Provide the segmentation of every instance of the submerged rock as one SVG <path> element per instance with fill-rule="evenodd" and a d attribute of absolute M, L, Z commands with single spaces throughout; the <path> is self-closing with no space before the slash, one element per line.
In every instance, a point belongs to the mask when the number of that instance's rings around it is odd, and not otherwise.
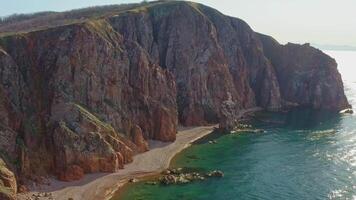
<path fill-rule="evenodd" d="M 266 133 L 266 130 L 262 129 L 236 129 L 234 130 L 229 133 L 234 134 L 246 132 L 249 133 Z"/>
<path fill-rule="evenodd" d="M 341 114 L 353 114 L 353 112 L 354 114 L 353 109 L 349 108 L 347 109 L 345 109 L 339 112 Z"/>
<path fill-rule="evenodd" d="M 208 172 L 206 175 L 209 177 L 223 177 L 224 175 L 224 173 L 222 171 L 218 170 L 213 170 L 215 171 Z"/>
<path fill-rule="evenodd" d="M 159 183 L 155 181 L 149 181 L 144 184 L 151 185 L 157 185 Z"/>
<path fill-rule="evenodd" d="M 175 184 L 177 183 L 178 177 L 174 175 L 166 175 L 162 177 L 161 176 L 160 181 L 161 183 L 166 185 Z"/>

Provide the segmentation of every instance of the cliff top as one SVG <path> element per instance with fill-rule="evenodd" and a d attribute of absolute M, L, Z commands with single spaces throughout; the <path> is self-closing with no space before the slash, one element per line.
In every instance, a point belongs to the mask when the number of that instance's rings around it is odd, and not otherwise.
<path fill-rule="evenodd" d="M 2 18 L 0 18 L 0 36 L 12 35 L 21 33 L 25 33 L 57 27 L 86 22 L 90 20 L 95 20 L 99 19 L 112 17 L 118 15 L 130 13 L 145 12 L 149 8 L 160 6 L 179 5 L 183 4 L 191 6 L 196 8 L 197 3 L 186 1 L 164 1 L 158 1 L 146 2 L 127 4 L 112 5 L 102 6 L 98 6 L 79 9 L 61 12 L 55 12 L 49 11 L 30 14 L 16 14 Z"/>

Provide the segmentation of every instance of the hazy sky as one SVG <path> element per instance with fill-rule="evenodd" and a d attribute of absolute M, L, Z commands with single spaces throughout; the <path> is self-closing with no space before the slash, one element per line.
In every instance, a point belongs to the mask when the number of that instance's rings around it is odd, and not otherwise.
<path fill-rule="evenodd" d="M 350 45 L 356 46 L 356 0 L 193 0 L 211 6 L 228 15 L 238 17 L 250 24 L 255 31 L 271 35 L 281 42 L 284 43 L 288 41 L 302 43 L 307 42 L 323 44 Z M 136 0 L 0 0 L 0 16 L 4 16 L 16 13 L 27 13 L 50 10 L 55 11 L 60 11 L 96 5 L 114 4 L 140 2 Z"/>

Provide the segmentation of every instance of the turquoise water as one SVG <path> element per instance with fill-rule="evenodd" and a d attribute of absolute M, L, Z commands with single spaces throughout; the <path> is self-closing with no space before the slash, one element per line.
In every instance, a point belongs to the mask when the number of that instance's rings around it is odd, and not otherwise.
<path fill-rule="evenodd" d="M 180 167 L 189 168 L 194 171 L 206 171 L 216 169 L 224 171 L 225 177 L 212 179 L 202 182 L 197 182 L 185 185 L 162 186 L 158 185 L 147 185 L 143 182 L 133 184 L 126 188 L 122 195 L 112 198 L 116 200 L 201 200 L 209 199 L 228 200 L 233 199 L 280 200 L 311 200 L 338 199 L 342 200 L 351 199 L 356 199 L 356 115 L 343 115 L 337 116 L 326 113 L 318 113 L 306 110 L 299 110 L 286 114 L 279 114 L 263 113 L 259 114 L 259 119 L 266 119 L 281 123 L 269 123 L 258 120 L 253 121 L 254 127 L 265 129 L 266 133 L 220 134 L 212 134 L 185 150 L 174 158 L 173 167 Z M 328 53 L 337 59 L 339 65 L 339 69 L 343 76 L 346 92 L 350 102 L 355 108 L 356 92 L 356 78 L 352 77 L 352 66 L 356 61 L 356 52 L 329 52 Z M 216 139 L 217 144 L 209 144 L 208 140 Z"/>

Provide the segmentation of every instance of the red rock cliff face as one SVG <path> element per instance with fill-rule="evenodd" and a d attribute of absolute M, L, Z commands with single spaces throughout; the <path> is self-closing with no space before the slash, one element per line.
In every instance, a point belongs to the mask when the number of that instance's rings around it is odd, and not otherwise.
<path fill-rule="evenodd" d="M 152 62 L 146 52 L 138 45 L 132 41 L 124 40 L 121 35 L 115 32 L 105 20 L 99 20 L 86 23 L 2 38 L 1 45 L 4 49 L 1 53 L 1 60 L 3 107 L 2 115 L 8 119 L 3 121 L 9 128 L 1 133 L 12 136 L 6 138 L 12 141 L 14 148 L 14 138 L 19 133 L 18 140 L 27 148 L 21 149 L 18 157 L 21 161 L 20 169 L 21 174 L 27 176 L 34 174 L 47 174 L 54 168 L 59 174 L 74 165 L 81 167 L 86 172 L 113 172 L 132 160 L 132 155 L 136 152 L 141 152 L 147 149 L 144 139 L 155 139 L 165 141 L 171 141 L 175 140 L 177 121 L 176 98 L 176 86 L 171 74 Z M 131 137 L 136 139 L 130 141 Z"/>
<path fill-rule="evenodd" d="M 233 83 L 233 79 L 231 75 L 222 50 L 217 40 L 217 33 L 215 28 L 212 23 L 207 20 L 205 16 L 188 3 L 170 3 L 165 6 L 150 7 L 138 13 L 132 12 L 109 19 L 114 29 L 119 32 L 128 40 L 135 41 L 147 51 L 155 63 L 168 70 L 174 74 L 177 86 L 177 99 L 180 122 L 185 125 L 199 125 L 209 123 L 217 122 L 220 114 L 219 108 L 222 101 L 228 99 L 229 94 L 234 100 L 239 97 Z"/>
<path fill-rule="evenodd" d="M 271 37 L 259 34 L 260 39 L 261 39 L 266 57 L 270 60 L 275 69 L 280 85 L 280 89 L 282 97 L 286 104 L 291 104 L 309 107 L 316 109 L 320 109 L 336 111 L 346 108 L 350 106 L 345 96 L 341 76 L 337 69 L 337 65 L 334 59 L 331 58 L 319 50 L 309 46 L 309 44 L 300 45 L 289 43 L 286 45 L 281 45 Z"/>
<path fill-rule="evenodd" d="M 14 167 L 20 178 L 30 178 L 34 175 L 56 174 L 61 180 L 77 180 L 85 173 L 116 171 L 132 160 L 133 154 L 148 150 L 147 139 L 166 141 L 174 141 L 178 123 L 189 126 L 221 122 L 222 128 L 231 128 L 241 110 L 257 106 L 270 110 L 278 111 L 292 105 L 297 105 L 337 111 L 349 106 L 343 91 L 340 75 L 337 70 L 335 61 L 320 51 L 306 45 L 290 45 L 283 46 L 270 38 L 256 33 L 242 20 L 226 16 L 213 9 L 198 4 L 187 2 L 160 2 L 148 4 L 139 8 L 117 13 L 110 13 L 98 19 L 89 19 L 84 22 L 24 33 L 0 37 L 0 112 L 1 124 L 0 138 L 5 138 L 7 142 L 0 142 L 0 148 L 20 163 Z"/>
<path fill-rule="evenodd" d="M 221 106 L 224 102 L 231 101 L 231 109 L 236 112 L 243 108 L 259 106 L 276 111 L 282 107 L 279 86 L 274 69 L 269 60 L 265 57 L 260 40 L 247 24 L 239 19 L 227 17 L 213 9 L 192 3 L 175 2 L 164 6 L 149 7 L 142 12 L 133 12 L 113 17 L 109 19 L 114 29 L 119 32 L 126 38 L 137 42 L 148 52 L 155 62 L 175 75 L 177 87 L 177 99 L 180 122 L 185 125 L 198 125 L 216 122 L 222 117 Z"/>
<path fill-rule="evenodd" d="M 335 65 L 327 55 L 311 47 L 299 48 L 289 48 L 288 53 L 278 49 L 269 48 L 265 41 L 242 20 L 226 16 L 213 9 L 198 4 L 186 2 L 170 2 L 163 5 L 149 6 L 139 11 L 131 12 L 109 18 L 109 22 L 116 31 L 120 33 L 128 40 L 136 42 L 148 52 L 155 63 L 174 74 L 177 86 L 177 98 L 179 121 L 184 125 L 198 125 L 217 122 L 226 116 L 222 111 L 222 105 L 228 105 L 229 117 L 235 116 L 242 109 L 258 106 L 269 110 L 278 111 L 292 104 L 314 108 L 328 108 L 335 111 L 349 106 L 345 97 L 341 80 Z M 289 64 L 279 64 L 276 58 L 270 57 L 271 52 L 278 52 L 277 55 L 284 60 L 299 66 L 303 74 L 298 73 L 299 78 L 294 79 L 296 74 L 292 66 L 286 68 L 289 74 L 281 73 L 281 68 Z M 303 94 L 304 88 L 299 88 L 299 96 L 294 94 L 287 95 L 286 92 L 296 93 L 295 84 L 302 84 L 307 80 L 320 84 Z M 319 69 L 330 75 L 329 80 L 325 79 L 325 83 L 330 81 L 335 82 L 329 89 L 323 82 Z M 335 94 L 329 93 L 330 89 L 334 89 Z M 310 58 L 310 53 L 315 55 Z M 303 55 L 308 55 L 303 59 Z"/>

